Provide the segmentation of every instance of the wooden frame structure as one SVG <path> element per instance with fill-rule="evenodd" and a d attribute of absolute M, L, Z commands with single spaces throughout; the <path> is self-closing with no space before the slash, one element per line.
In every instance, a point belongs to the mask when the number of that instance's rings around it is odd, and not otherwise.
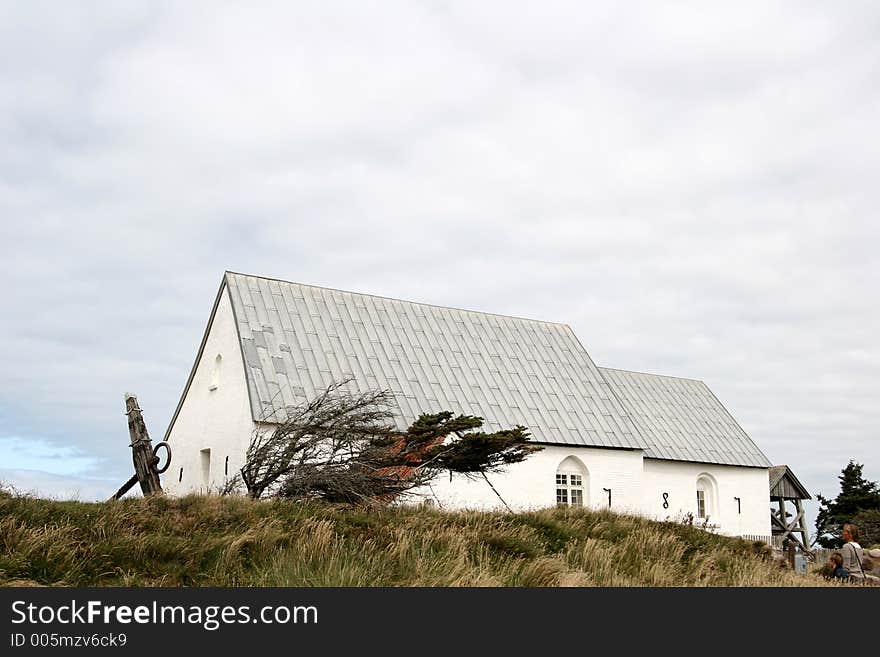
<path fill-rule="evenodd" d="M 810 543 L 803 504 L 803 500 L 813 499 L 786 464 L 770 467 L 769 473 L 771 529 L 775 544 L 780 545 L 787 541 L 792 542 L 804 553 L 811 554 Z M 790 523 L 789 514 L 786 509 L 786 501 L 794 504 L 796 513 Z M 773 503 L 778 507 L 773 509 Z"/>

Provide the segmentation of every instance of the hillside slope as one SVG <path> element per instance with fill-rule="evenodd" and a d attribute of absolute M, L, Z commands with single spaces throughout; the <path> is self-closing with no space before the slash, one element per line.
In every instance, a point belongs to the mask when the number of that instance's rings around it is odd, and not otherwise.
<path fill-rule="evenodd" d="M 277 501 L 255 502 L 240 498 L 203 497 L 132 499 L 109 503 L 60 502 L 1 494 L 0 499 L 0 585 L 135 586 L 473 586 L 819 586 L 827 583 L 816 575 L 798 575 L 775 566 L 761 545 L 712 535 L 690 527 L 603 512 L 574 509 L 553 509 L 521 514 L 467 512 L 449 513 L 421 508 L 397 508 L 366 511 Z"/>

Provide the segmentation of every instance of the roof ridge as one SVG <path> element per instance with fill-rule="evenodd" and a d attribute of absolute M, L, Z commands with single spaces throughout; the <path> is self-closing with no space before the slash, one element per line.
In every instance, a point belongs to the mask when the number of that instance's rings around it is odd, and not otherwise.
<path fill-rule="evenodd" d="M 224 275 L 232 274 L 240 276 L 259 279 L 292 285 L 296 285 L 310 288 L 356 295 L 397 302 L 446 310 L 452 310 L 463 312 L 525 321 L 542 324 L 546 324 L 563 327 L 573 331 L 570 325 L 564 322 L 536 319 L 507 314 L 448 306 L 379 295 L 368 293 L 294 281 L 240 272 L 225 270 Z"/>

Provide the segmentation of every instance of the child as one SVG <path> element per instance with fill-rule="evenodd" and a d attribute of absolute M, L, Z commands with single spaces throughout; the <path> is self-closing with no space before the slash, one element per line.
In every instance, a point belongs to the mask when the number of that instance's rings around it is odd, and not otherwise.
<path fill-rule="evenodd" d="M 840 552 L 833 552 L 829 558 L 829 568 L 832 573 L 832 577 L 837 578 L 841 578 L 845 579 L 850 577 L 850 571 L 843 566 L 843 558 Z"/>

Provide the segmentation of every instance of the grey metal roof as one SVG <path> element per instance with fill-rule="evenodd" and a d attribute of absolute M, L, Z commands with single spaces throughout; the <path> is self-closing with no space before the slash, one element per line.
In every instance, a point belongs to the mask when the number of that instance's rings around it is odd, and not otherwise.
<path fill-rule="evenodd" d="M 650 458 L 760 467 L 770 467 L 771 463 L 706 385 L 703 381 L 606 368 L 599 368 L 635 424 L 641 437 L 646 441 L 645 457 Z"/>
<path fill-rule="evenodd" d="M 536 442 L 605 447 L 641 448 L 644 444 L 606 381 L 568 325 L 435 306 L 227 272 L 225 277 L 237 323 L 247 376 L 253 418 L 257 421 L 278 422 L 285 418 L 285 408 L 313 397 L 331 383 L 353 376 L 356 390 L 391 389 L 398 406 L 398 428 L 405 429 L 420 413 L 444 410 L 482 416 L 489 431 L 521 424 L 527 426 Z"/>
<path fill-rule="evenodd" d="M 537 442 L 602 447 L 643 449 L 647 458 L 768 467 L 770 463 L 703 382 L 597 367 L 568 325 L 436 306 L 234 273 L 226 272 L 215 306 L 223 293 L 229 293 L 239 334 L 253 419 L 259 422 L 283 422 L 287 408 L 311 398 L 332 383 L 352 376 L 352 390 L 390 389 L 398 406 L 397 427 L 405 429 L 420 413 L 444 410 L 482 416 L 489 431 L 524 424 Z M 170 432 L 192 380 L 192 373 L 166 433 Z"/>

